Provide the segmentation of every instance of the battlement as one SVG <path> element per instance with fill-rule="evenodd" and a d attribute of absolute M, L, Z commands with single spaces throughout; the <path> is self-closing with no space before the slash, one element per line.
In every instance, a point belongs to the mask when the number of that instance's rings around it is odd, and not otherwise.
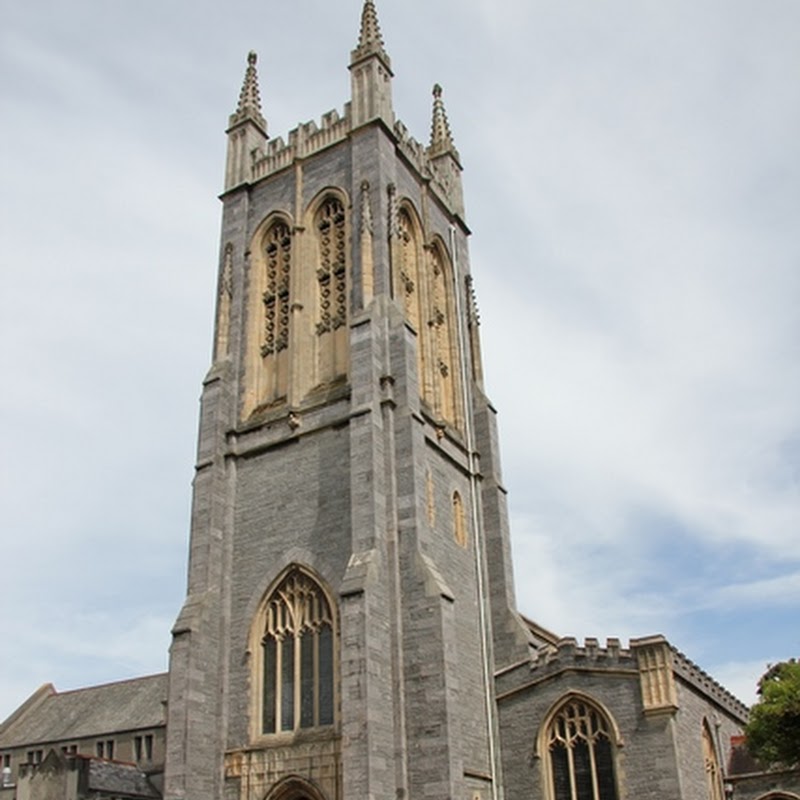
<path fill-rule="evenodd" d="M 440 159 L 432 155 L 431 148 L 427 148 L 415 139 L 401 121 L 397 120 L 394 127 L 398 149 L 419 173 L 429 179 L 431 188 L 444 202 L 448 206 L 463 218 L 464 214 L 464 204 L 460 179 L 456 173 L 461 169 L 456 158 L 456 166 L 444 167 L 440 164 Z"/>
<path fill-rule="evenodd" d="M 425 174 L 428 170 L 428 162 L 426 148 L 411 135 L 408 129 L 402 121 L 396 120 L 394 128 L 394 132 L 397 138 L 398 146 L 400 151 L 420 173 Z"/>
<path fill-rule="evenodd" d="M 288 167 L 297 159 L 309 156 L 346 139 L 351 129 L 350 103 L 344 106 L 344 112 L 342 116 L 334 109 L 322 115 L 319 126 L 314 120 L 299 125 L 288 133 L 288 144 L 281 136 L 267 142 L 264 150 L 254 153 L 250 179 L 254 182 Z"/>
<path fill-rule="evenodd" d="M 587 637 L 582 645 L 573 637 L 563 637 L 554 643 L 547 643 L 533 649 L 529 665 L 529 671 L 543 673 L 542 677 L 566 670 L 611 670 L 618 669 L 635 670 L 639 676 L 645 713 L 670 712 L 678 708 L 679 700 L 676 685 L 676 678 L 735 717 L 746 720 L 749 709 L 730 692 L 673 646 L 661 635 L 630 640 L 629 647 L 624 647 L 618 638 L 608 638 L 604 647 L 596 638 Z"/>
<path fill-rule="evenodd" d="M 265 142 L 250 154 L 249 182 L 254 183 L 291 166 L 296 160 L 306 158 L 347 139 L 353 129 L 351 103 L 346 103 L 342 116 L 334 109 L 322 115 L 319 124 L 313 120 L 300 124 L 289 132 L 286 139 L 280 136 Z M 393 131 L 398 149 L 416 172 L 427 180 L 434 191 L 446 205 L 462 217 L 464 212 L 460 181 L 456 179 L 439 163 L 439 159 L 431 157 L 430 150 L 414 138 L 403 123 L 397 120 Z"/>
<path fill-rule="evenodd" d="M 632 653 L 630 649 L 624 648 L 618 638 L 612 637 L 607 639 L 605 646 L 601 646 L 597 638 L 587 637 L 582 645 L 578 645 L 578 640 L 574 637 L 561 637 L 556 644 L 546 644 L 534 651 L 531 663 L 531 669 L 536 669 L 557 662 L 563 666 L 565 662 L 573 661 L 575 665 L 585 666 L 591 663 L 610 665 L 625 663 L 625 666 L 631 666 Z"/>
<path fill-rule="evenodd" d="M 673 647 L 673 669 L 676 675 L 688 684 L 704 693 L 724 709 L 746 720 L 749 715 L 749 708 L 723 686 L 715 680 L 685 655 Z"/>

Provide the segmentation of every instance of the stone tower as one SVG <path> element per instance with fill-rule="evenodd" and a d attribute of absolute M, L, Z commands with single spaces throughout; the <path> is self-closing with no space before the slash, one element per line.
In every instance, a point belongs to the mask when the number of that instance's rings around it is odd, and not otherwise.
<path fill-rule="evenodd" d="M 259 93 L 255 54 L 250 54 L 238 105 L 229 122 L 213 361 L 202 392 L 186 601 L 174 627 L 171 652 L 165 797 L 191 800 L 460 798 L 496 798 L 501 795 L 493 679 L 495 665 L 517 662 L 527 654 L 527 632 L 514 611 L 505 501 L 500 475 L 494 412 L 483 392 L 477 318 L 470 276 L 459 161 L 439 87 L 435 86 L 429 146 L 417 143 L 394 115 L 391 90 L 393 75 L 372 0 L 365 0 L 359 38 L 350 60 L 352 95 L 341 116 L 334 110 L 281 138 L 269 139 Z"/>

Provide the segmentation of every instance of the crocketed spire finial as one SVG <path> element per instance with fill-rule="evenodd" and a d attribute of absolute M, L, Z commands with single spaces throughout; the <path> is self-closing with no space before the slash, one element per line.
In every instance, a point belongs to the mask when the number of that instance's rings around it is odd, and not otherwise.
<path fill-rule="evenodd" d="M 248 55 L 248 64 L 239 98 L 236 112 L 231 117 L 229 124 L 233 125 L 246 119 L 250 119 L 256 122 L 262 127 L 266 127 L 266 122 L 262 114 L 256 66 L 257 60 L 257 54 L 251 50 Z"/>
<path fill-rule="evenodd" d="M 434 96 L 430 149 L 431 155 L 435 156 L 450 152 L 456 155 L 456 151 L 449 123 L 442 98 L 442 87 L 437 83 L 433 89 L 433 98 Z"/>
<path fill-rule="evenodd" d="M 359 40 L 356 48 L 352 52 L 351 63 L 356 62 L 369 55 L 379 55 L 389 64 L 389 58 L 386 52 L 374 0 L 365 0 L 362 12 Z"/>

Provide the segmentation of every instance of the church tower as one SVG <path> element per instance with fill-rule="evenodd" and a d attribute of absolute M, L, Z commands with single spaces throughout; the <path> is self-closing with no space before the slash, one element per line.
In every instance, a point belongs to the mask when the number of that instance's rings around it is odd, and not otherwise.
<path fill-rule="evenodd" d="M 434 88 L 430 142 L 422 146 L 394 116 L 391 91 L 393 75 L 373 0 L 365 0 L 358 41 L 350 60 L 352 95 L 342 114 L 332 111 L 280 138 L 269 139 L 258 86 L 256 54 L 250 53 L 237 108 L 229 119 L 213 360 L 202 391 L 186 601 L 174 626 L 170 660 L 165 796 L 171 800 L 395 800 L 399 798 L 486 800 L 502 796 L 493 679 L 496 666 L 517 663 L 527 655 L 528 633 L 515 613 L 505 503 L 493 410 L 483 391 L 477 315 L 470 274 L 460 165 L 439 85 Z"/>

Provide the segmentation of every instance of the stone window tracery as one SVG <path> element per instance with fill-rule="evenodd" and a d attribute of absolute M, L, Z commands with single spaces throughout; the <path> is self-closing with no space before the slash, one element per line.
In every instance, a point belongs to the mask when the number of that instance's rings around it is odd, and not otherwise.
<path fill-rule="evenodd" d="M 600 710 L 582 698 L 573 698 L 564 704 L 552 718 L 546 732 L 546 754 L 549 761 L 549 800 L 618 800 L 614 760 L 614 749 L 610 722 Z"/>
<path fill-rule="evenodd" d="M 271 594 L 264 611 L 261 643 L 262 653 L 262 709 L 261 734 L 286 733 L 308 728 L 331 725 L 334 721 L 334 622 L 331 606 L 321 587 L 308 575 L 299 569 L 293 569 Z"/>
<path fill-rule="evenodd" d="M 707 792 L 708 800 L 724 800 L 724 794 L 722 776 L 718 758 L 711 731 L 707 721 L 704 720 L 702 730 L 702 742 L 704 762 L 704 767 L 706 776 Z"/>
<path fill-rule="evenodd" d="M 316 227 L 319 249 L 319 263 L 317 271 L 319 298 L 319 314 L 316 329 L 318 335 L 337 330 L 347 323 L 347 289 L 346 220 L 344 206 L 338 198 L 328 198 L 323 204 L 316 216 Z"/>
<path fill-rule="evenodd" d="M 409 214 L 405 209 L 401 209 L 398 214 L 397 221 L 397 229 L 401 251 L 401 261 L 399 273 L 399 287 L 406 316 L 416 331 L 420 333 L 420 319 L 418 289 L 419 279 L 419 243 L 415 226 Z"/>
<path fill-rule="evenodd" d="M 276 222 L 269 229 L 265 238 L 266 288 L 262 296 L 264 307 L 264 325 L 261 355 L 265 357 L 279 353 L 288 348 L 289 340 L 291 247 L 292 243 L 291 231 L 285 222 Z"/>
<path fill-rule="evenodd" d="M 451 306 L 450 290 L 448 284 L 448 274 L 440 247 L 434 247 L 431 254 L 429 304 L 429 323 L 433 353 L 433 378 L 435 389 L 436 411 L 441 418 L 453 425 L 457 425 L 457 400 L 456 396 L 458 377 L 455 367 L 454 337 L 453 326 L 454 315 Z"/>

